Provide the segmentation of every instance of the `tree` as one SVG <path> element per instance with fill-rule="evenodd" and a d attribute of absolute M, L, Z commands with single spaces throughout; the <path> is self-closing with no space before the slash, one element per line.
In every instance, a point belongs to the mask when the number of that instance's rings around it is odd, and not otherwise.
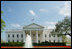
<path fill-rule="evenodd" d="M 68 35 L 71 36 L 71 17 L 65 17 L 64 20 L 60 21 L 57 21 L 59 22 L 55 25 L 56 27 L 51 33 L 52 35 L 56 34 L 60 36 L 64 35 Z"/>
<path fill-rule="evenodd" d="M 6 25 L 5 26 L 5 21 L 1 18 L 1 31 L 2 33 L 4 29 Z M 2 10 L 1 12 L 1 16 L 2 16 L 3 12 Z"/>
<path fill-rule="evenodd" d="M 57 34 L 58 36 L 62 36 L 62 41 L 65 42 L 66 42 L 67 37 L 64 35 L 68 35 L 71 36 L 71 17 L 65 17 L 64 20 L 60 21 L 58 21 L 58 22 L 55 26 L 57 27 L 53 30 L 52 30 L 51 34 L 53 35 Z"/>

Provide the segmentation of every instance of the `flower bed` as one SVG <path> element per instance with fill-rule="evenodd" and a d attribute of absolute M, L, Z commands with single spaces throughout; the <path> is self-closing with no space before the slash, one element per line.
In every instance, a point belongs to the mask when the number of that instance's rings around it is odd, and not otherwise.
<path fill-rule="evenodd" d="M 32 46 L 35 48 L 71 48 L 71 46 Z M 0 48 L 25 48 L 21 46 L 11 46 L 13 47 L 9 46 L 3 46 Z"/>

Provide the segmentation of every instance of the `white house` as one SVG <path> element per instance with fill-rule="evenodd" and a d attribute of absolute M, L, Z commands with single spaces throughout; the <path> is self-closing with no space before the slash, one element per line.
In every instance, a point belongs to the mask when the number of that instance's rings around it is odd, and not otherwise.
<path fill-rule="evenodd" d="M 31 36 L 33 44 L 34 43 L 38 43 L 47 41 L 50 42 L 62 42 L 62 36 L 58 37 L 57 35 L 53 36 L 52 36 L 50 32 L 53 30 L 51 29 L 44 29 L 44 27 L 34 23 L 31 24 L 23 27 L 23 29 L 18 29 L 14 30 L 16 29 L 12 29 L 6 30 L 7 43 L 8 42 L 25 42 L 26 34 L 29 34 Z"/>

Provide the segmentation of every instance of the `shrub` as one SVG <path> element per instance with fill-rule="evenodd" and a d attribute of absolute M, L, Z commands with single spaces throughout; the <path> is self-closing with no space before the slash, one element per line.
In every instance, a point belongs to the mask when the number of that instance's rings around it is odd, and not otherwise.
<path fill-rule="evenodd" d="M 40 43 L 33 43 L 33 46 L 66 46 L 66 43 L 62 42 L 61 43 L 57 42 L 44 42 Z"/>
<path fill-rule="evenodd" d="M 25 44 L 21 42 L 10 42 L 8 43 L 1 43 L 1 46 L 23 46 Z"/>
<path fill-rule="evenodd" d="M 34 47 L 35 46 L 66 46 L 66 43 L 62 42 L 54 42 L 56 43 L 52 42 L 49 42 L 45 41 L 47 42 L 36 43 L 32 43 Z M 1 43 L 1 46 L 24 46 L 24 43 L 20 42 L 11 42 L 7 43 Z"/>

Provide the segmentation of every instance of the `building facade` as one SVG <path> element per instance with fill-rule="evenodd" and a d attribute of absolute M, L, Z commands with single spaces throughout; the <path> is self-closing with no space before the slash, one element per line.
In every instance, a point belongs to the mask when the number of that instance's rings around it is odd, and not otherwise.
<path fill-rule="evenodd" d="M 19 30 L 15 29 L 17 30 L 13 29 L 7 30 L 6 31 L 7 42 L 25 42 L 26 36 L 28 34 L 31 36 L 33 44 L 34 43 L 38 43 L 47 41 L 50 42 L 62 42 L 62 36 L 58 37 L 57 35 L 52 36 L 50 32 L 53 30 L 51 29 L 44 29 L 44 27 L 34 23 L 31 24 L 23 27 L 23 29 L 17 29 Z"/>

